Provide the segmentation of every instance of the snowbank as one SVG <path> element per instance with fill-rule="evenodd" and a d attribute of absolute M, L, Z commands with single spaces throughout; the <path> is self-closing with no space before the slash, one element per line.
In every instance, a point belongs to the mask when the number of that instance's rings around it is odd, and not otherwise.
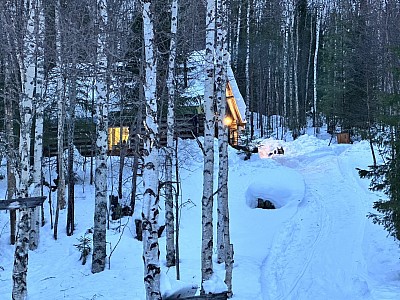
<path fill-rule="evenodd" d="M 302 176 L 297 172 L 292 169 L 284 167 L 268 170 L 263 172 L 263 178 L 257 178 L 254 182 L 250 184 L 246 192 L 246 204 L 251 208 L 257 208 L 258 199 L 268 200 L 272 202 L 276 208 L 280 208 L 292 202 L 296 202 L 298 203 L 304 198 L 305 190 L 305 184 Z"/>

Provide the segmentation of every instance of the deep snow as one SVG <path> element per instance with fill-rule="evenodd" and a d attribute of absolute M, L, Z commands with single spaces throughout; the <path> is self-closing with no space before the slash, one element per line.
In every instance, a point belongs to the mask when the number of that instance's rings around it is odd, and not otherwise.
<path fill-rule="evenodd" d="M 397 244 L 380 226 L 373 224 L 365 215 L 372 210 L 372 202 L 383 196 L 368 190 L 368 180 L 358 178 L 356 167 L 366 168 L 372 161 L 368 143 L 363 141 L 348 145 L 329 144 L 329 139 L 319 139 L 309 134 L 290 142 L 278 141 L 285 148 L 285 154 L 262 159 L 255 153 L 247 162 L 230 147 L 229 157 L 229 192 L 232 241 L 235 253 L 234 257 L 233 284 L 234 299 L 242 300 L 273 299 L 355 299 L 400 299 L 400 252 Z M 144 299 L 143 270 L 141 243 L 134 239 L 134 219 L 126 217 L 118 221 L 111 222 L 107 237 L 109 247 L 110 263 L 104 272 L 93 275 L 90 271 L 90 258 L 84 267 L 79 260 L 79 253 L 74 246 L 93 224 L 93 187 L 88 184 L 88 164 L 84 173 L 82 169 L 77 170 L 85 184 L 76 186 L 76 231 L 74 236 L 68 238 L 65 233 L 66 211 L 61 212 L 58 241 L 52 239 L 48 200 L 45 209 L 46 225 L 42 228 L 39 249 L 29 253 L 28 288 L 29 300 L 57 299 Z M 160 238 L 162 273 L 162 288 L 164 292 L 173 292 L 178 284 L 200 285 L 202 159 L 201 152 L 195 141 L 180 141 L 180 156 L 182 191 L 180 238 L 182 283 L 175 283 L 175 268 L 165 268 L 165 237 Z M 1 211 L 0 216 L 0 300 L 11 299 L 11 278 L 14 247 L 9 245 L 8 213 Z M 210 289 L 220 289 L 224 275 L 223 266 L 215 265 L 215 278 L 209 283 Z M 266 210 L 254 208 L 257 198 L 269 199 L 278 209 Z M 110 192 L 116 190 L 116 183 L 111 184 L 111 178 L 117 179 L 118 164 L 116 159 L 110 167 Z M 130 164 L 125 169 L 126 176 L 124 198 L 129 199 Z M 5 197 L 6 180 L 0 180 L 0 199 Z M 265 140 L 266 146 L 277 141 Z M 5 174 L 4 163 L 0 172 Z M 51 198 L 55 202 L 56 194 Z"/>

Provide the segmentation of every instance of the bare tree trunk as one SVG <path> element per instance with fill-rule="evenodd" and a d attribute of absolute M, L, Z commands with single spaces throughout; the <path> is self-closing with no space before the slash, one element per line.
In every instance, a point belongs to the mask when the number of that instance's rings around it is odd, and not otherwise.
<path fill-rule="evenodd" d="M 159 212 L 158 205 L 159 201 L 158 178 L 158 146 L 159 142 L 157 116 L 157 100 L 156 96 L 157 82 L 157 67 L 156 48 L 154 44 L 154 37 L 153 16 L 151 10 L 152 0 L 142 1 L 143 11 L 143 25 L 145 56 L 145 76 L 144 91 L 146 103 L 146 114 L 145 125 L 146 131 L 145 142 L 144 165 L 143 177 L 144 183 L 144 191 L 142 213 L 143 250 L 144 272 L 144 280 L 147 300 L 161 300 L 160 281 L 160 274 L 161 272 L 159 258 L 158 227 L 159 227 L 158 220 Z"/>
<path fill-rule="evenodd" d="M 135 210 L 136 195 L 137 187 L 137 181 L 139 166 L 139 161 L 141 157 L 140 148 L 140 138 L 139 136 L 141 132 L 143 117 L 142 113 L 143 109 L 143 91 L 141 88 L 139 91 L 139 102 L 136 121 L 136 127 L 133 138 L 131 137 L 134 143 L 134 158 L 133 165 L 132 184 L 131 197 L 130 206 L 133 213 Z"/>
<path fill-rule="evenodd" d="M 96 126 L 97 136 L 96 147 L 97 145 L 96 158 L 95 181 L 95 202 L 94 219 L 93 242 L 92 267 L 91 270 L 93 274 L 104 270 L 106 262 L 106 245 L 107 201 L 107 159 L 108 125 L 108 83 L 106 71 L 108 64 L 107 57 L 105 53 L 104 45 L 106 42 L 106 32 L 107 14 L 106 7 L 103 5 L 102 0 L 98 0 L 98 4 L 99 10 L 97 15 L 99 27 L 98 44 L 97 70 L 98 74 L 96 80 L 96 89 L 97 93 L 96 102 L 96 109 L 97 121 Z"/>
<path fill-rule="evenodd" d="M 250 113 L 251 115 L 250 108 L 250 16 L 251 4 L 251 0 L 248 0 L 247 4 L 246 23 L 246 62 L 245 66 L 246 86 L 246 93 L 245 100 L 246 108 L 245 117 L 249 125 L 250 123 Z"/>
<path fill-rule="evenodd" d="M 41 196 L 42 180 L 42 166 L 43 144 L 43 119 L 44 107 L 43 98 L 36 98 L 36 106 L 35 113 L 36 117 L 35 124 L 35 137 L 34 156 L 33 179 L 34 188 L 33 195 L 36 196 Z M 36 207 L 33 212 L 31 220 L 30 242 L 29 245 L 30 250 L 34 250 L 37 249 L 39 242 L 40 214 L 40 207 Z"/>
<path fill-rule="evenodd" d="M 122 200 L 123 194 L 123 190 L 122 192 L 123 186 L 123 172 L 127 147 L 127 141 L 123 141 L 123 131 L 124 129 L 122 120 L 123 106 L 122 100 L 120 100 L 120 138 L 119 142 L 120 148 L 119 163 L 118 184 L 118 198 Z"/>
<path fill-rule="evenodd" d="M 35 70 L 33 83 L 34 85 L 34 92 L 33 96 L 35 101 L 35 123 L 34 150 L 33 181 L 34 188 L 33 193 L 34 196 L 41 196 L 42 178 L 42 165 L 43 143 L 43 116 L 44 112 L 43 93 L 43 84 L 44 80 L 43 75 L 44 71 L 43 66 L 43 35 L 44 29 L 43 12 L 41 7 L 35 6 L 34 33 L 35 42 L 34 61 L 34 66 Z M 40 218 L 40 207 L 37 207 L 32 211 L 29 238 L 29 249 L 33 250 L 37 249 L 39 242 Z"/>
<path fill-rule="evenodd" d="M 232 54 L 232 56 L 234 60 L 234 68 L 237 69 L 238 60 L 239 46 L 240 36 L 241 22 L 241 18 L 242 4 L 240 1 L 238 11 L 238 15 L 236 27 L 236 37 L 234 50 Z"/>
<path fill-rule="evenodd" d="M 176 262 L 175 266 L 176 270 L 176 279 L 180 281 L 180 252 L 179 243 L 180 223 L 179 225 L 180 215 L 179 213 L 180 209 L 179 201 L 180 193 L 180 184 L 181 183 L 177 182 L 176 186 L 175 197 L 175 235 L 176 257 Z M 174 151 L 175 157 L 175 177 L 178 181 L 179 176 L 178 152 L 178 139 L 176 139 L 175 148 L 175 153 Z"/>
<path fill-rule="evenodd" d="M 214 163 L 214 136 L 215 128 L 214 105 L 214 76 L 215 72 L 214 68 L 215 34 L 215 0 L 207 0 L 206 33 L 206 55 L 205 60 L 206 76 L 204 94 L 204 109 L 205 113 L 204 146 L 205 153 L 204 162 L 203 185 L 202 208 L 202 241 L 201 264 L 201 272 L 202 276 L 201 293 L 203 294 L 206 292 L 203 284 L 213 276 L 213 265 L 212 261 L 213 249 L 213 187 Z"/>
<path fill-rule="evenodd" d="M 19 216 L 17 239 L 16 247 L 15 252 L 14 259 L 13 276 L 12 274 L 13 281 L 12 300 L 27 300 L 27 280 L 28 258 L 29 236 L 30 224 L 29 216 L 29 212 L 25 209 L 20 209 Z"/>
<path fill-rule="evenodd" d="M 293 69 L 294 97 L 294 104 L 295 108 L 294 125 L 292 129 L 293 130 L 292 137 L 297 138 L 299 134 L 300 128 L 300 114 L 299 110 L 300 108 L 299 103 L 299 99 L 298 76 L 298 65 L 299 43 L 299 39 L 298 22 L 295 24 L 294 15 L 292 15 L 292 29 L 295 25 L 295 33 L 296 40 L 294 39 L 293 28 L 292 30 L 291 39 L 293 58 Z"/>
<path fill-rule="evenodd" d="M 171 36 L 170 49 L 168 73 L 167 85 L 168 89 L 168 103 L 167 126 L 167 136 L 166 159 L 166 193 L 165 208 L 166 242 L 166 263 L 167 267 L 174 266 L 176 261 L 175 253 L 174 228 L 174 213 L 173 206 L 174 202 L 173 193 L 173 178 L 172 174 L 173 172 L 174 150 L 174 131 L 175 109 L 175 70 L 176 48 L 176 38 L 178 14 L 178 0 L 172 0 L 171 7 Z"/>
<path fill-rule="evenodd" d="M 309 53 L 307 63 L 307 67 L 305 85 L 305 92 L 304 101 L 303 106 L 304 104 L 304 109 L 303 113 L 305 117 L 306 125 L 307 127 L 307 121 L 308 93 L 309 81 L 312 58 L 312 51 L 313 41 L 314 37 L 313 30 L 312 13 L 311 15 L 310 26 L 310 42 L 308 52 Z"/>
<path fill-rule="evenodd" d="M 22 9 L 27 14 L 16 16 L 16 21 L 14 26 L 19 26 L 24 30 L 19 37 L 16 56 L 18 63 L 22 89 L 19 109 L 20 111 L 20 131 L 19 158 L 20 168 L 18 169 L 17 186 L 17 196 L 23 198 L 28 196 L 29 183 L 31 178 L 30 165 L 30 146 L 32 121 L 33 99 L 35 91 L 34 81 L 35 75 L 35 62 L 33 53 L 26 50 L 35 48 L 35 41 L 34 34 L 35 30 L 34 25 L 35 19 L 39 17 L 36 10 L 36 2 L 32 0 L 26 2 Z M 27 279 L 28 257 L 30 222 L 30 212 L 26 209 L 20 209 L 17 238 L 14 257 L 13 281 L 12 300 L 22 300 L 27 299 Z M 25 56 L 21 53 L 27 53 Z"/>
<path fill-rule="evenodd" d="M 56 34 L 56 49 L 58 60 L 59 77 L 57 81 L 57 92 L 58 96 L 57 103 L 57 115 L 58 119 L 57 134 L 57 170 L 58 176 L 56 180 L 57 190 L 57 200 L 53 232 L 54 239 L 58 239 L 58 222 L 60 209 L 65 209 L 66 205 L 65 191 L 64 158 L 63 160 L 64 142 L 65 107 L 66 81 L 66 76 L 63 69 L 63 61 L 64 61 L 62 45 L 62 37 L 61 30 L 62 32 L 61 0 L 57 0 L 55 16 Z"/>
<path fill-rule="evenodd" d="M 219 163 L 217 209 L 217 262 L 221 263 L 225 262 L 226 252 L 224 240 L 224 232 L 225 228 L 224 224 L 225 212 L 225 201 L 228 201 L 228 192 L 227 188 L 228 178 L 228 129 L 224 122 L 226 111 L 226 93 L 228 56 L 226 48 L 226 15 L 225 17 L 226 4 L 226 0 L 218 0 L 217 4 L 216 34 L 215 83 L 218 118 Z"/>
<path fill-rule="evenodd" d="M 10 72 L 12 65 L 7 61 L 12 59 L 9 57 L 5 59 L 4 71 L 5 71 L 4 77 L 5 93 L 4 99 L 5 119 L 6 152 L 7 160 L 7 199 L 10 200 L 14 197 L 16 190 L 16 179 L 15 175 L 16 171 L 16 160 L 14 132 L 14 115 L 13 110 L 15 93 L 12 92 L 12 81 Z M 16 210 L 10 210 L 10 244 L 14 246 L 16 239 Z"/>
<path fill-rule="evenodd" d="M 317 94 L 317 81 L 318 59 L 319 47 L 320 37 L 321 25 L 323 13 L 322 12 L 322 8 L 323 4 L 319 3 L 319 1 L 317 1 L 316 13 L 316 17 L 315 42 L 315 47 L 313 65 L 314 69 L 313 76 L 313 110 L 312 108 L 313 116 L 313 126 L 315 129 L 315 133 L 319 133 L 320 128 L 318 127 L 320 126 L 319 121 L 319 111 L 317 108 L 318 101 Z"/>
<path fill-rule="evenodd" d="M 69 105 L 68 109 L 69 111 L 67 139 L 68 141 L 68 195 L 67 218 L 67 223 L 66 230 L 67 236 L 73 235 L 74 229 L 74 210 L 75 186 L 74 162 L 74 142 L 75 120 L 75 106 L 77 89 L 76 84 L 76 68 L 75 63 L 73 58 L 72 67 L 72 74 L 69 86 Z"/>
<path fill-rule="evenodd" d="M 58 237 L 58 227 L 59 211 L 65 208 L 66 205 L 65 194 L 64 157 L 63 159 L 64 143 L 64 132 L 65 110 L 65 102 L 64 104 L 65 96 L 65 79 L 58 79 L 58 86 L 59 94 L 57 115 L 58 117 L 58 127 L 57 138 L 58 144 L 57 149 L 57 170 L 58 176 L 56 180 L 57 190 L 57 202 L 54 223 L 54 230 L 53 234 L 55 239 L 59 238 Z"/>

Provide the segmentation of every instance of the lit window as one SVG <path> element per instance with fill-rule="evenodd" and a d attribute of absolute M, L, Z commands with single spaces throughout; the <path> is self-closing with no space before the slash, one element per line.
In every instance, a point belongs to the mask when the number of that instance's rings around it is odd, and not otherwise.
<path fill-rule="evenodd" d="M 120 145 L 121 139 L 123 143 L 128 143 L 129 133 L 129 127 L 110 127 L 108 130 L 108 149 L 111 150 L 115 147 Z M 121 134 L 121 128 L 122 130 L 122 137 Z"/>

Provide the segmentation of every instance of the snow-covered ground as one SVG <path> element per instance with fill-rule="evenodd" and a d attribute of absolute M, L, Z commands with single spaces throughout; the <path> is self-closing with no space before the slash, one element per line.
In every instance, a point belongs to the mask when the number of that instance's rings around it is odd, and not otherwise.
<path fill-rule="evenodd" d="M 368 190 L 368 180 L 360 179 L 355 168 L 366 168 L 372 161 L 368 142 L 356 142 L 350 145 L 329 144 L 329 140 L 318 139 L 310 135 L 305 135 L 292 142 L 279 141 L 286 153 L 262 160 L 256 153 L 246 162 L 234 149 L 230 149 L 229 170 L 229 188 L 231 231 L 231 239 L 234 246 L 233 299 L 243 300 L 292 299 L 333 299 L 338 300 L 377 299 L 400 299 L 400 251 L 398 245 L 380 226 L 373 224 L 366 216 L 372 209 L 372 203 L 381 196 Z M 126 217 L 118 221 L 111 222 L 108 235 L 110 262 L 105 271 L 95 275 L 90 272 L 90 258 L 84 267 L 79 260 L 80 255 L 74 245 L 92 225 L 94 204 L 93 187 L 89 185 L 86 174 L 85 185 L 76 185 L 76 234 L 70 238 L 65 235 L 66 212 L 62 211 L 60 219 L 59 240 L 54 241 L 50 227 L 49 206 L 47 200 L 45 211 L 46 224 L 42 229 L 39 249 L 29 253 L 28 288 L 29 300 L 57 299 L 128 299 L 143 300 L 145 296 L 142 274 L 143 268 L 141 243 L 134 238 L 134 219 Z M 181 141 L 180 148 L 182 195 L 180 238 L 181 260 L 181 280 L 186 284 L 200 286 L 202 162 L 201 152 L 195 141 Z M 11 278 L 14 247 L 9 245 L 8 213 L 0 211 L 0 300 L 11 299 L 12 282 Z M 173 290 L 175 286 L 175 268 L 165 268 L 165 238 L 161 237 L 162 291 Z M 257 198 L 269 199 L 278 208 L 273 210 L 254 209 Z M 223 266 L 215 265 L 215 273 L 221 281 L 224 277 Z M 125 196 L 128 197 L 130 169 L 126 168 Z M 0 180 L 0 199 L 5 197 L 6 180 Z M 112 170 L 115 175 L 118 169 L 115 161 Z M 109 186 L 115 192 L 116 184 Z M 57 197 L 52 194 L 53 203 Z"/>

